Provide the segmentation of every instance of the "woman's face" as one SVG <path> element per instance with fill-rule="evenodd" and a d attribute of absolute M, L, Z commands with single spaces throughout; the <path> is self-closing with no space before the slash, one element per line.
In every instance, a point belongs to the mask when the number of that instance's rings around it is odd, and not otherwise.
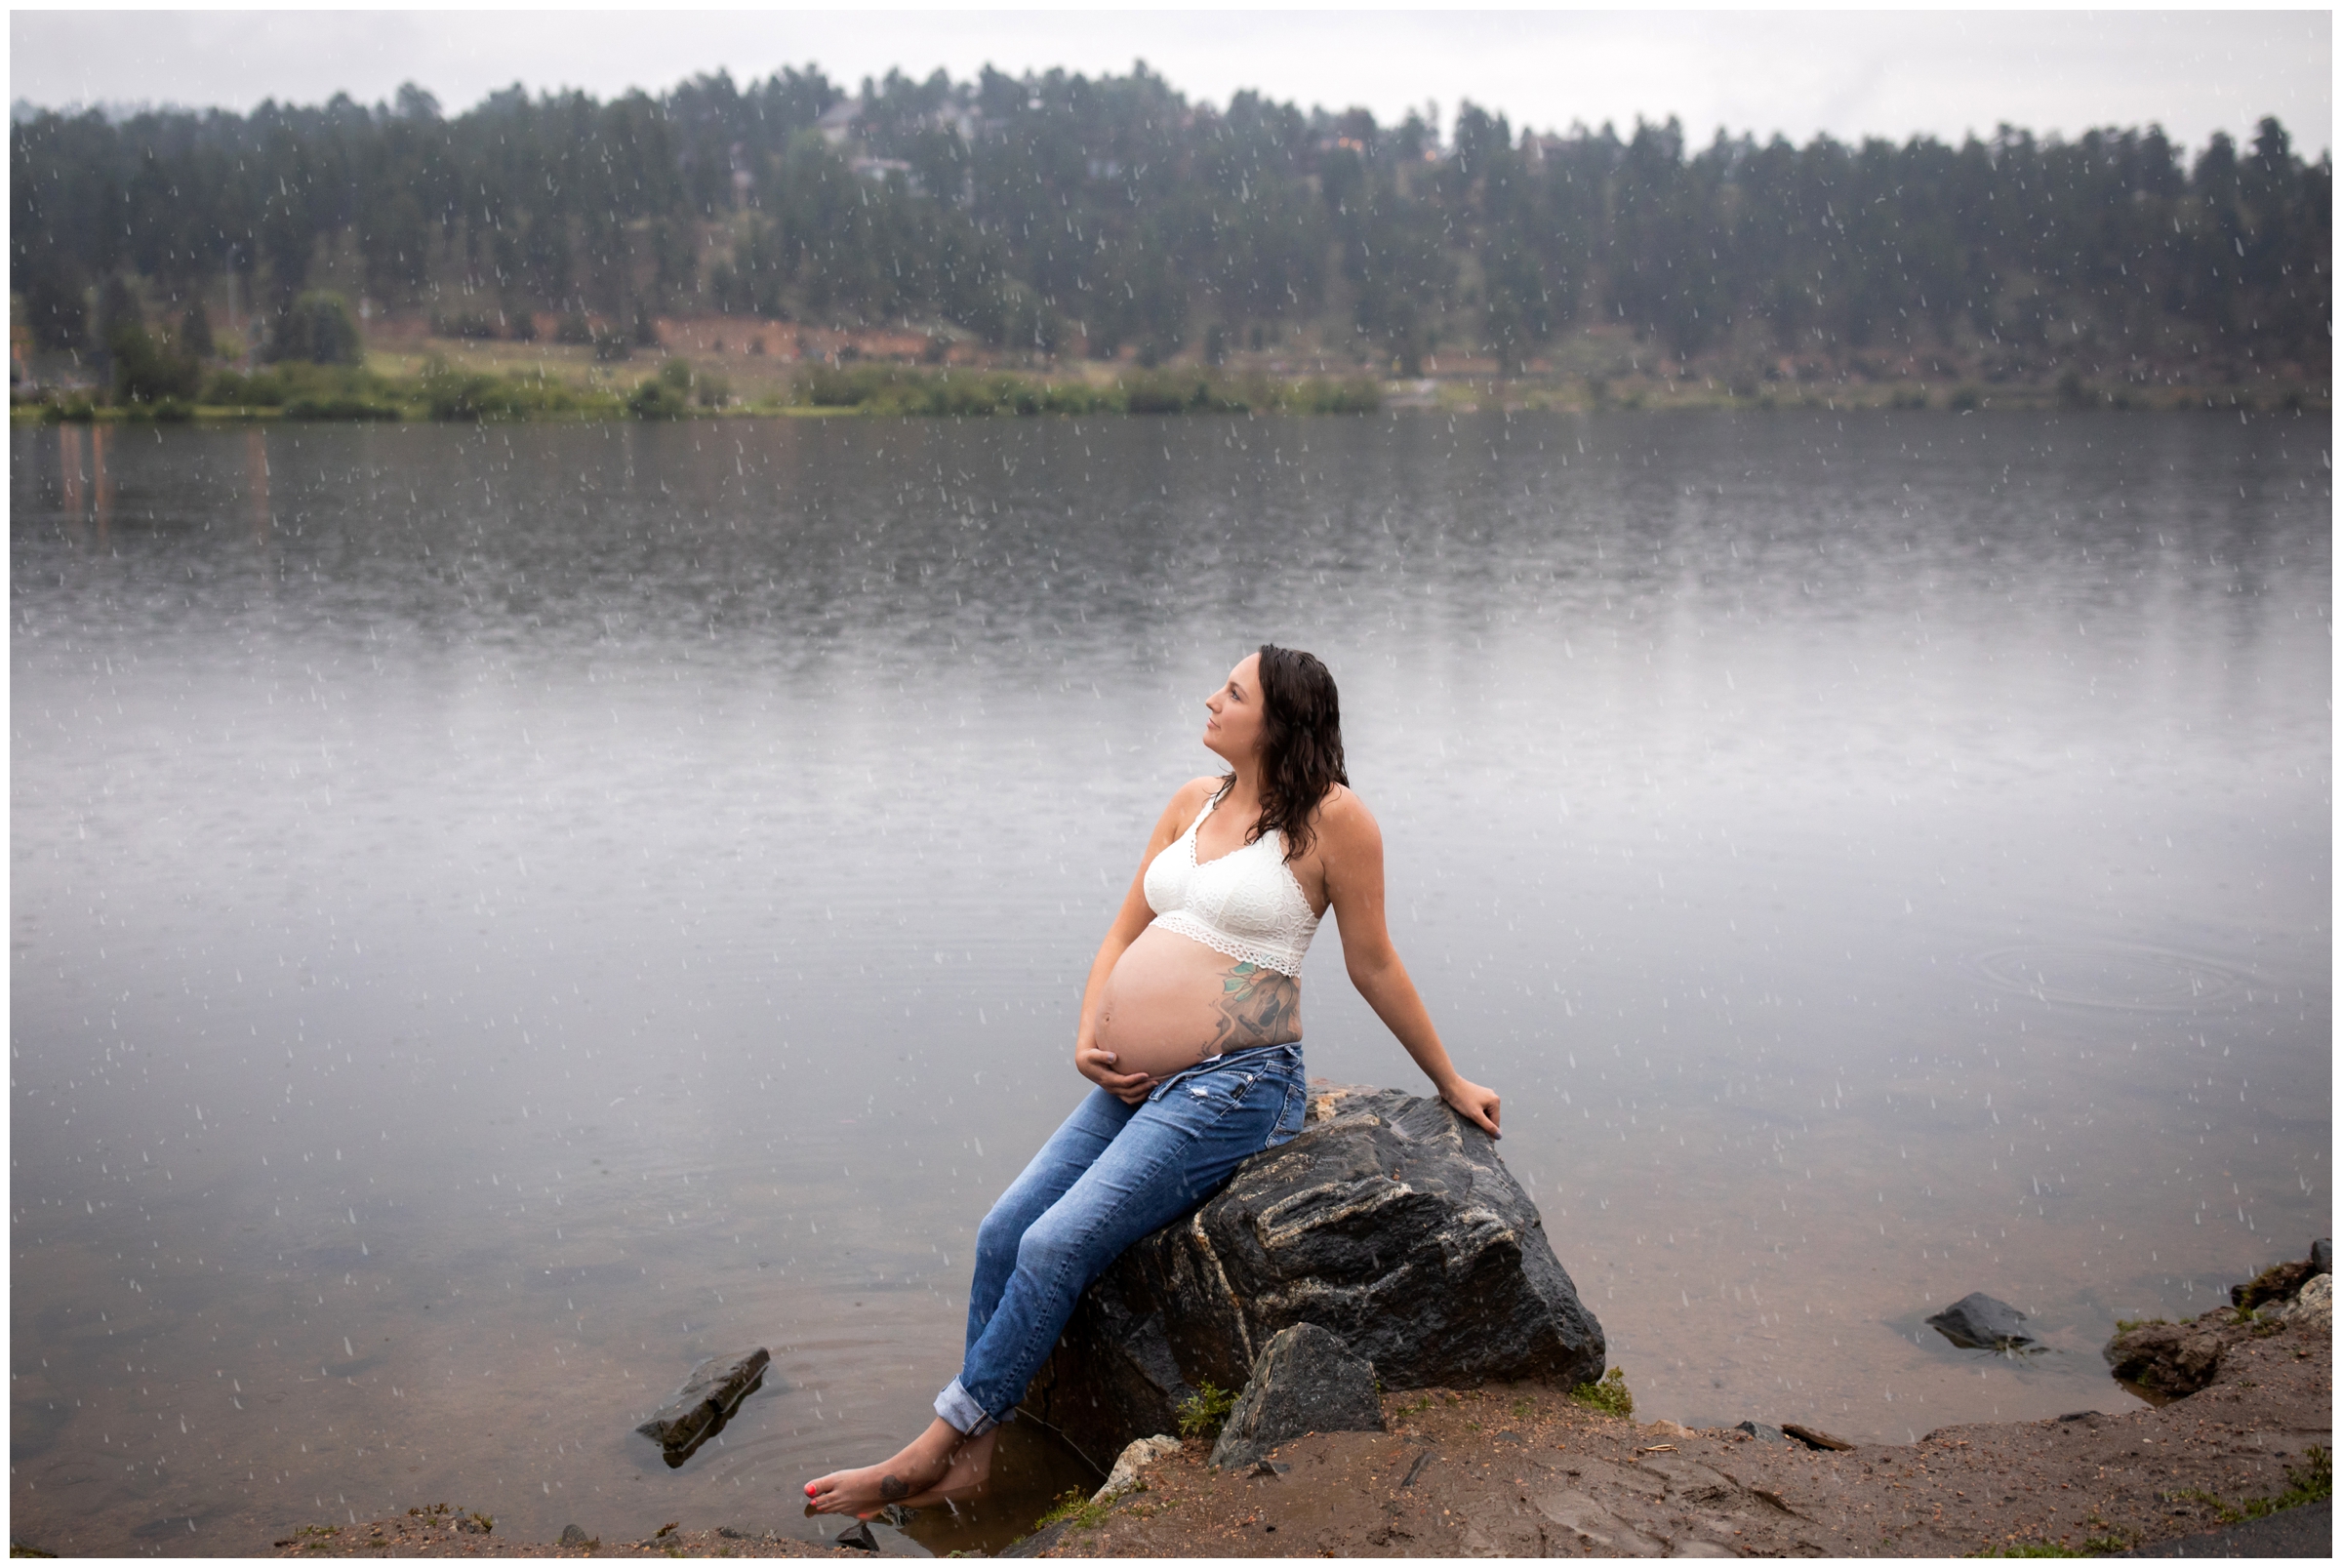
<path fill-rule="evenodd" d="M 1205 699 L 1208 717 L 1201 740 L 1207 747 L 1232 764 L 1248 763 L 1258 755 L 1264 724 L 1259 677 L 1259 655 L 1248 655 L 1231 672 L 1223 687 Z"/>

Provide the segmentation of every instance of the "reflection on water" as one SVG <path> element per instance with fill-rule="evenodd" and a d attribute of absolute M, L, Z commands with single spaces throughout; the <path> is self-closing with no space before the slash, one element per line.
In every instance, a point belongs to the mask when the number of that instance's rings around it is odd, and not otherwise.
<path fill-rule="evenodd" d="M 2329 500 L 2322 425 L 2113 417 L 1489 417 L 720 425 L 13 432 L 13 1528 L 70 1551 L 246 1551 L 299 1523 L 458 1502 L 518 1536 L 638 1539 L 671 1517 L 804 1534 L 799 1482 L 892 1451 L 955 1369 L 974 1224 L 1082 1088 L 1068 1063 L 1081 977 L 1163 797 L 1210 760 L 1193 742 L 1199 698 L 1263 636 L 1319 651 L 1344 684 L 1353 774 L 1387 829 L 1393 932 L 1464 1068 L 1506 1094 L 1506 1146 L 1646 1411 L 1688 1421 L 1804 1420 L 1861 1437 L 2126 1402 L 2095 1355 L 2116 1315 L 2180 1314 L 2329 1227 Z M 774 1351 L 765 1387 L 680 1469 L 629 1430 L 706 1356 L 752 1343 Z M 1332 933 L 1309 968 L 1311 1070 L 1336 1080 L 1410 1083 L 1411 1067 L 1348 988 Z M 989 1517 L 910 1521 L 930 1548 L 997 1544 L 1087 1472 L 1041 1434 L 1020 1431 Z M 1945 1345 L 1923 1317 L 1976 1289 L 2019 1306 L 2051 1353 L 2016 1362 Z"/>

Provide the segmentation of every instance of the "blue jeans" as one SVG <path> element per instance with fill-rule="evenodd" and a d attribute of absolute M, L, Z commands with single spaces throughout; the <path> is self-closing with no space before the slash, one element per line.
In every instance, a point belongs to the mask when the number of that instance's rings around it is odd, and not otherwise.
<path fill-rule="evenodd" d="M 1245 1157 L 1294 1137 L 1306 1112 L 1306 1078 L 1299 1042 L 1226 1055 L 1174 1076 L 1135 1106 L 1094 1088 L 994 1205 L 979 1228 L 962 1374 L 936 1398 L 936 1413 L 965 1435 L 979 1435 L 1008 1418 L 1057 1342 L 1081 1291 L 1132 1243 L 1196 1207 L 1218 1189 Z"/>

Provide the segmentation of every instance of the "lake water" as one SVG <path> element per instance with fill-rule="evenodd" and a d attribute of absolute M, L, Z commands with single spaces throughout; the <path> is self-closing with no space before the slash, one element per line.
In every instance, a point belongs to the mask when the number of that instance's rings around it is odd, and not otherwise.
<path fill-rule="evenodd" d="M 1393 934 L 1463 1070 L 1505 1094 L 1505 1145 L 1648 1418 L 1802 1420 L 1865 1440 L 2130 1402 L 2096 1355 L 2117 1316 L 2188 1313 L 2331 1226 L 2331 462 L 2322 419 L 1879 413 L 947 422 L 859 421 L 501 427 L 12 430 L 12 1530 L 70 1552 L 249 1552 L 294 1527 L 446 1501 L 494 1514 L 499 1535 L 640 1537 L 669 1519 L 821 1536 L 793 1500 L 804 1477 L 892 1451 L 957 1367 L 970 1237 L 987 1205 L 1084 1089 L 1069 1063 L 1082 977 L 1164 798 L 1213 762 L 1196 742 L 1202 696 L 1266 637 L 1319 652 L 1343 686 L 1353 779 L 1386 829 Z M 704 1355 L 761 1343 L 774 1368 L 720 1440 L 673 1470 L 628 1429 Z M 1304 979 L 1310 1069 L 1325 1079 L 1422 1086 L 1349 985 L 1330 921 Z M 1084 1470 L 1027 1431 L 1007 1499 L 974 1521 L 922 1515 L 903 1546 L 997 1545 Z M 1920 1320 L 1972 1289 L 2031 1309 L 2052 1351 L 2021 1364 L 1946 1346 Z"/>

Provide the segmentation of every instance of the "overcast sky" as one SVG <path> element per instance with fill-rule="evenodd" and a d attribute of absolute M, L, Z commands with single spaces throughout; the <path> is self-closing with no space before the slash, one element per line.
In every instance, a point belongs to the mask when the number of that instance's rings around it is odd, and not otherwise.
<path fill-rule="evenodd" d="M 2214 129 L 2244 139 L 2262 114 L 2278 114 L 2308 157 L 2331 146 L 2331 11 L 1676 12 L 1371 10 L 932 10 L 919 13 L 776 8 L 670 13 L 593 8 L 455 14 L 415 11 L 12 11 L 11 98 L 45 105 L 149 102 L 246 109 L 265 99 L 317 103 L 339 90 L 373 103 L 412 79 L 456 112 L 517 79 L 533 91 L 577 86 L 603 98 L 635 86 L 657 92 L 693 73 L 727 68 L 737 81 L 763 77 L 781 64 L 815 64 L 848 87 L 896 65 L 919 77 L 940 66 L 963 80 L 987 62 L 1012 73 L 1060 65 L 1086 73 L 1122 72 L 1141 58 L 1189 97 L 1222 103 L 1239 88 L 1328 109 L 1363 104 L 1388 123 L 1429 99 L 1439 104 L 1443 129 L 1465 98 L 1541 130 L 1679 116 L 1695 143 L 1721 127 L 1767 136 L 1989 136 L 1999 122 L 2070 137 L 2092 126 L 2160 124 L 2182 144 L 2199 147 Z"/>

